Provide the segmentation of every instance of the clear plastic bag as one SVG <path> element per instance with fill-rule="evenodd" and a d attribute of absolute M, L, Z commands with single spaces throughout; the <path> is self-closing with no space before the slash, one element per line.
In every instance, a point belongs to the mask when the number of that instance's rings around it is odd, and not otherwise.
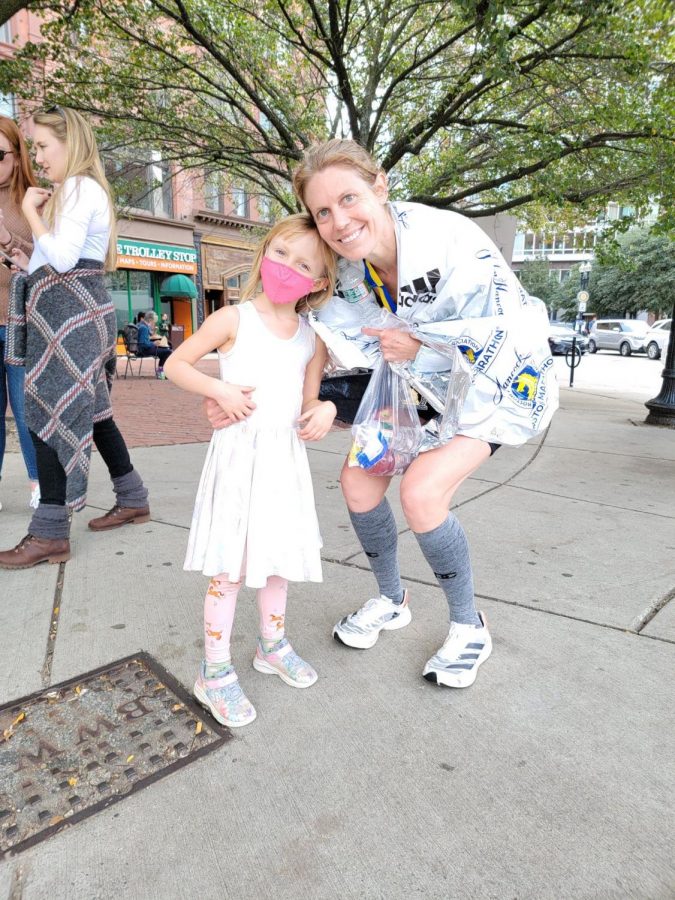
<path fill-rule="evenodd" d="M 451 439 L 458 429 L 460 415 L 470 386 L 472 382 L 471 368 L 456 344 L 435 342 L 430 345 L 447 360 L 447 367 L 433 371 L 421 369 L 416 362 L 399 364 L 393 367 L 431 407 L 441 414 L 439 419 L 435 420 L 434 433 L 442 444 Z M 415 336 L 420 336 L 420 332 L 415 332 Z M 424 342 L 428 347 L 431 342 Z"/>
<path fill-rule="evenodd" d="M 408 383 L 394 371 L 384 359 L 380 359 L 375 367 L 352 426 L 353 441 L 348 460 L 349 466 L 362 468 L 373 475 L 389 476 L 403 473 L 417 455 L 423 439 L 423 434 L 413 397 Z"/>

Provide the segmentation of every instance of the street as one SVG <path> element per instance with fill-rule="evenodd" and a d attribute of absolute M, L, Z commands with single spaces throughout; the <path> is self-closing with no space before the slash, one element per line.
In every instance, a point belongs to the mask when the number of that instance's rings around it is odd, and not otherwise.
<path fill-rule="evenodd" d="M 581 390 L 602 395 L 644 402 L 656 396 L 661 388 L 664 358 L 654 361 L 647 358 L 646 354 L 635 354 L 629 357 L 622 357 L 617 353 L 600 351 L 595 354 L 585 354 L 574 373 L 574 390 Z M 570 371 L 561 355 L 554 358 L 557 375 L 561 386 L 568 386 Z"/>

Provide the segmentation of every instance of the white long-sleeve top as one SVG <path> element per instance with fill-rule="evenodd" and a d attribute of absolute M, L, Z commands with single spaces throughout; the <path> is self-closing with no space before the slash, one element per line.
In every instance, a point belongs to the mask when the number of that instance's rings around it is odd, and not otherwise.
<path fill-rule="evenodd" d="M 45 264 L 50 264 L 59 274 L 71 270 L 81 258 L 105 261 L 111 232 L 109 203 L 106 191 L 93 179 L 86 176 L 73 176 L 64 182 L 61 209 L 51 231 L 36 240 L 28 269 L 31 274 Z"/>

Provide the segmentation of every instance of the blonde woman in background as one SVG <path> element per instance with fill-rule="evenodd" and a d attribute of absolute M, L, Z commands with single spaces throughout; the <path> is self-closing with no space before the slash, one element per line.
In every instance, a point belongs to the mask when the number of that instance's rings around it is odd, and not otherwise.
<path fill-rule="evenodd" d="M 52 191 L 30 186 L 21 206 L 33 234 L 34 249 L 30 259 L 19 248 L 12 251 L 14 262 L 28 274 L 17 277 L 13 286 L 17 323 L 25 309 L 25 334 L 8 332 L 8 355 L 25 353 L 26 377 L 26 419 L 36 450 L 41 496 L 25 537 L 11 550 L 0 552 L 0 568 L 29 568 L 41 562 L 61 562 L 70 558 L 70 511 L 85 507 L 92 440 L 109 470 L 117 502 L 106 514 L 90 521 L 89 528 L 97 531 L 149 520 L 148 493 L 140 477 L 131 464 L 127 447 L 112 417 L 109 389 L 116 362 L 116 316 L 103 274 L 115 267 L 114 214 L 113 202 L 91 126 L 78 112 L 55 107 L 33 116 L 36 162 L 53 185 Z"/>

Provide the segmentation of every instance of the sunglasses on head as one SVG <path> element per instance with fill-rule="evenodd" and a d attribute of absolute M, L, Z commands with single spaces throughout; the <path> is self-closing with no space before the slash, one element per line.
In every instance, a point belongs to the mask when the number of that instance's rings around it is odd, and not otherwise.
<path fill-rule="evenodd" d="M 9 154 L 9 155 L 13 155 L 14 151 L 8 150 L 0 150 L 0 162 L 4 161 L 5 157 Z"/>
<path fill-rule="evenodd" d="M 65 120 L 66 116 L 64 111 L 62 107 L 58 105 L 52 105 L 44 110 L 44 114 L 51 114 L 49 115 L 55 114 L 59 116 Z"/>

